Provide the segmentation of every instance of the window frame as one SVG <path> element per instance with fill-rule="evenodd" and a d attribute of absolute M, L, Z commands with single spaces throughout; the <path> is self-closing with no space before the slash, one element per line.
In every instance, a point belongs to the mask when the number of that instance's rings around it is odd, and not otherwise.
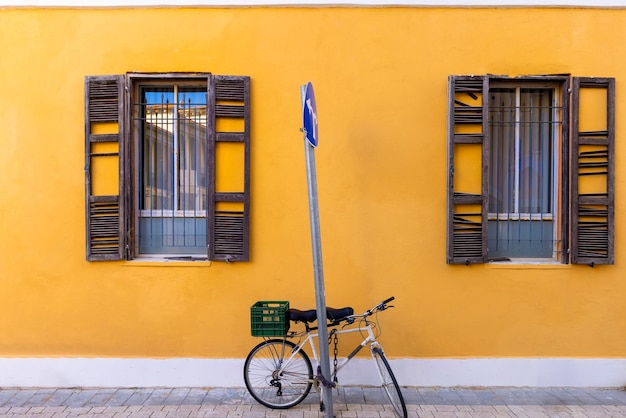
<path fill-rule="evenodd" d="M 568 132 L 563 128 L 566 117 L 567 106 L 563 107 L 563 89 L 565 88 L 563 80 L 553 81 L 544 81 L 528 80 L 524 78 L 517 78 L 504 80 L 499 79 L 489 83 L 489 94 L 495 89 L 504 89 L 515 90 L 515 119 L 513 123 L 515 127 L 515 176 L 513 190 L 514 212 L 492 212 L 487 208 L 488 222 L 499 221 L 504 219 L 515 221 L 521 220 L 536 221 L 548 220 L 553 222 L 551 237 L 551 257 L 536 257 L 528 258 L 512 255 L 506 256 L 512 261 L 528 260 L 550 262 L 561 260 L 562 243 L 564 238 L 560 222 L 561 218 L 567 216 L 568 208 L 563 206 L 563 187 L 567 184 L 562 182 L 563 164 L 567 163 L 560 148 L 565 144 Z M 549 206 L 552 211 L 539 213 L 533 212 L 521 211 L 519 199 L 522 185 L 519 179 L 521 172 L 517 158 L 520 157 L 519 149 L 523 140 L 520 130 L 520 124 L 524 124 L 521 114 L 521 91 L 531 89 L 551 90 L 551 101 L 549 105 L 551 116 L 551 125 L 550 130 L 553 142 L 550 148 L 551 153 L 549 190 Z M 493 131 L 490 122 L 488 121 L 490 136 Z M 495 143 L 495 138 L 488 138 Z M 488 149 L 493 150 L 492 143 Z"/>
<path fill-rule="evenodd" d="M 149 87 L 173 88 L 175 92 L 177 87 L 201 87 L 205 89 L 207 96 L 207 114 L 206 143 L 208 148 L 209 134 L 208 118 L 209 98 L 208 94 L 210 73 L 199 73 L 187 75 L 173 74 L 152 74 L 130 73 L 127 76 L 129 94 L 128 99 L 130 135 L 133 153 L 133 167 L 132 220 L 134 234 L 133 239 L 133 254 L 141 258 L 148 258 L 167 259 L 185 257 L 200 257 L 192 251 L 183 251 L 187 247 L 182 246 L 180 252 L 172 253 L 141 252 L 140 221 L 146 213 L 150 219 L 154 216 L 165 218 L 174 222 L 181 219 L 188 219 L 189 212 L 177 207 L 176 198 L 174 198 L 175 207 L 171 209 L 142 209 L 140 201 L 144 185 L 142 175 L 144 169 L 142 158 L 144 136 L 142 125 L 142 118 L 138 104 L 142 96 L 142 89 Z M 208 171 L 208 151 L 205 150 L 206 175 L 203 183 L 208 185 L 208 179 L 211 175 Z M 178 173 L 171 172 L 174 192 L 179 194 L 177 182 Z M 208 209 L 201 210 L 203 216 L 196 217 L 208 219 Z M 174 165 L 178 164 L 175 151 L 172 155 Z M 177 136 L 174 132 L 172 146 L 176 146 L 175 142 Z M 178 122 L 174 122 L 174 129 L 178 129 Z M 176 240 L 178 236 L 173 234 L 172 241 Z M 208 225 L 206 237 L 208 243 Z M 192 211 L 195 216 L 199 211 Z M 209 205 L 205 201 L 205 207 Z"/>

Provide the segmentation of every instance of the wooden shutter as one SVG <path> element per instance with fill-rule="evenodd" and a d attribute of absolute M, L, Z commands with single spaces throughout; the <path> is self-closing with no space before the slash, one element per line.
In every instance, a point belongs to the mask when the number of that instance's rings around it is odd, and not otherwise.
<path fill-rule="evenodd" d="M 571 197 L 571 261 L 575 264 L 614 264 L 614 211 L 615 117 L 615 80 L 611 78 L 590 78 L 574 77 L 572 87 L 572 142 L 571 180 L 572 184 Z"/>
<path fill-rule="evenodd" d="M 447 263 L 452 264 L 466 264 L 487 262 L 488 160 L 489 133 L 488 126 L 488 104 L 489 80 L 487 76 L 450 76 L 449 81 L 448 147 L 448 185 L 447 208 Z"/>
<path fill-rule="evenodd" d="M 85 174 L 86 196 L 86 257 L 88 261 L 115 260 L 123 260 L 125 247 L 124 232 L 124 197 L 119 191 L 123 190 L 124 170 L 123 158 L 125 154 L 123 141 L 124 123 L 124 76 L 91 76 L 85 78 Z"/>
<path fill-rule="evenodd" d="M 234 261 L 249 261 L 250 184 L 250 77 L 230 76 L 210 76 L 208 90 L 209 103 L 208 116 L 208 136 L 207 159 L 209 165 L 207 221 L 208 233 L 208 256 L 209 260 Z M 222 158 L 222 152 L 229 153 L 228 148 L 235 148 L 238 158 L 242 158 L 243 173 L 236 173 L 237 178 L 242 180 L 243 184 L 237 181 L 236 190 L 221 190 L 221 184 L 233 184 L 219 177 L 228 175 L 228 167 L 223 167 L 219 164 L 226 164 Z M 228 126 L 235 126 L 234 130 Z M 222 126 L 228 127 L 222 130 Z"/>

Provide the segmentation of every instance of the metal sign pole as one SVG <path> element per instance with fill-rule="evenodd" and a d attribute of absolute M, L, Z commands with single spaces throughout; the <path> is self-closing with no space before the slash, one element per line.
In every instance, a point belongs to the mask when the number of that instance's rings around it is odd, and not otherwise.
<path fill-rule="evenodd" d="M 330 362 L 328 339 L 328 332 L 326 320 L 326 308 L 322 257 L 318 199 L 314 146 L 310 142 L 305 129 L 305 151 L 309 205 L 310 225 L 312 244 L 316 300 L 316 311 L 317 309 L 320 361 L 321 374 L 323 378 L 321 384 L 331 381 Z M 324 418 L 333 418 L 332 388 L 323 386 L 322 395 L 322 400 L 324 407 Z M 302 86 L 302 103 L 304 111 L 316 112 L 315 107 L 307 109 L 306 97 L 307 91 L 307 86 Z M 318 116 L 313 114 L 316 122 Z"/>

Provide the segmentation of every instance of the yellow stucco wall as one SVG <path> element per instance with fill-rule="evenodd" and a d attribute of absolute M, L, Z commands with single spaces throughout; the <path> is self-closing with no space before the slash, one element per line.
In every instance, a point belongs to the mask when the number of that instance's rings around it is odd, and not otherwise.
<path fill-rule="evenodd" d="M 392 294 L 397 297 L 396 309 L 381 314 L 382 340 L 391 357 L 626 357 L 626 286 L 623 200 L 626 195 L 626 158 L 621 144 L 626 135 L 626 100 L 621 87 L 626 77 L 626 10 L 494 8 L 258 8 L 2 9 L 0 17 L 0 356 L 244 357 L 256 340 L 249 336 L 249 306 L 259 299 L 289 300 L 298 308 L 315 306 L 300 105 L 300 84 L 314 82 L 320 122 L 320 145 L 316 152 L 327 305 L 352 305 L 359 311 Z M 614 266 L 530 265 L 449 266 L 445 264 L 447 76 L 451 74 L 563 74 L 616 77 L 617 89 L 616 261 Z M 195 71 L 252 76 L 252 188 L 251 263 L 189 263 L 85 262 L 83 81 L 86 75 L 120 74 L 129 71 L 161 72 Z"/>

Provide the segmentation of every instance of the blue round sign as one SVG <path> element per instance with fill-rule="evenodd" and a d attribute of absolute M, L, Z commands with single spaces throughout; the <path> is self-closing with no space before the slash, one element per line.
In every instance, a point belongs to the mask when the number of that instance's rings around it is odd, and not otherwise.
<path fill-rule="evenodd" d="M 318 143 L 318 125 L 317 112 L 314 92 L 313 87 L 311 82 L 308 82 L 304 99 L 303 119 L 305 136 L 307 140 L 312 146 L 316 147 Z"/>

